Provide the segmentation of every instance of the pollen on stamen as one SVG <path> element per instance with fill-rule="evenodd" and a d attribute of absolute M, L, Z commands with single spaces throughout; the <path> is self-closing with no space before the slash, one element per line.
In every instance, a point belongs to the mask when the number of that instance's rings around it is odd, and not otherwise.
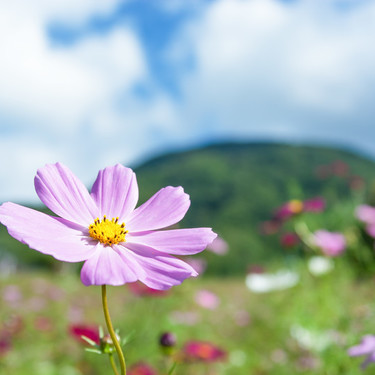
<path fill-rule="evenodd" d="M 89 226 L 89 234 L 92 238 L 97 240 L 102 243 L 110 246 L 121 242 L 125 242 L 125 237 L 128 232 L 125 228 L 125 223 L 118 224 L 119 217 L 117 217 L 110 220 L 104 215 L 102 221 L 98 218 L 95 219 L 94 223 Z"/>

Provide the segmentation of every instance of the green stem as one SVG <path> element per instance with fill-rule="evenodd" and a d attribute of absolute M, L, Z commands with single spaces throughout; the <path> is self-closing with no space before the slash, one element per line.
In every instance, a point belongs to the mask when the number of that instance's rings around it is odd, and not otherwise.
<path fill-rule="evenodd" d="M 107 299 L 106 289 L 106 285 L 102 285 L 102 301 L 104 314 L 107 327 L 109 333 L 115 347 L 119 359 L 121 370 L 121 375 L 126 375 L 126 367 L 125 360 L 121 347 L 119 343 L 112 325 L 111 319 L 109 313 Z"/>
<path fill-rule="evenodd" d="M 113 355 L 111 352 L 109 355 L 110 362 L 113 370 L 115 374 L 115 375 L 119 375 L 117 370 L 116 365 L 114 360 Z"/>

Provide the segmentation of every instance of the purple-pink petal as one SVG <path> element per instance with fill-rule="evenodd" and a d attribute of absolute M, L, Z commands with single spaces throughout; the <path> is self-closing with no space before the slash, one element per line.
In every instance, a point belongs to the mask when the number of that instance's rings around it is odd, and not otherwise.
<path fill-rule="evenodd" d="M 137 275 L 139 280 L 151 288 L 159 290 L 166 290 L 173 286 L 181 284 L 186 278 L 198 276 L 198 274 L 190 265 L 180 259 L 177 258 L 170 255 L 159 252 L 149 247 L 138 244 L 128 244 L 127 242 L 126 246 L 133 254 L 136 260 L 145 272 L 141 275 Z"/>
<path fill-rule="evenodd" d="M 317 230 L 312 237 L 312 241 L 314 245 L 320 248 L 325 255 L 330 256 L 337 256 L 341 254 L 345 250 L 346 246 L 346 242 L 345 237 L 342 233 L 336 232 L 330 232 L 326 230 Z"/>
<path fill-rule="evenodd" d="M 361 343 L 348 349 L 348 354 L 351 356 L 357 356 L 366 355 L 375 352 L 375 336 L 373 335 L 366 335 L 362 337 Z"/>
<path fill-rule="evenodd" d="M 217 236 L 210 228 L 190 228 L 186 229 L 180 229 L 159 231 L 147 232 L 140 232 L 133 235 L 130 232 L 127 237 L 127 243 L 133 243 L 142 244 L 164 253 L 182 255 L 190 255 L 198 253 L 204 250 Z"/>
<path fill-rule="evenodd" d="M 92 223 L 99 214 L 99 211 L 94 201 L 83 184 L 67 167 L 60 163 L 48 164 L 44 167 L 38 170 L 34 180 L 36 192 L 43 203 L 52 211 L 63 218 L 70 221 L 86 226 Z"/>
<path fill-rule="evenodd" d="M 135 210 L 130 215 L 126 225 L 129 232 L 136 232 L 153 230 L 167 227 L 177 223 L 184 217 L 190 205 L 189 195 L 185 193 L 182 187 L 173 187 L 169 186 L 160 190 L 142 205 Z"/>
<path fill-rule="evenodd" d="M 70 262 L 79 262 L 87 259 L 92 255 L 94 247 L 88 240 L 84 232 L 85 228 L 73 223 L 60 218 L 53 217 L 29 208 L 8 202 L 0 206 L 0 222 L 8 228 L 9 234 L 19 241 L 26 244 L 31 248 L 52 256 L 59 260 Z"/>
<path fill-rule="evenodd" d="M 356 208 L 355 214 L 357 218 L 365 223 L 370 224 L 375 224 L 375 207 L 374 207 L 367 205 L 361 205 Z"/>
<path fill-rule="evenodd" d="M 93 254 L 84 264 L 81 270 L 81 280 L 83 284 L 87 286 L 92 285 L 103 285 L 107 284 L 116 286 L 137 281 L 138 277 L 135 273 L 134 269 L 127 264 L 120 255 L 117 250 L 109 246 L 104 246 L 98 243 L 96 250 Z"/>
<path fill-rule="evenodd" d="M 134 209 L 138 200 L 138 187 L 135 174 L 132 170 L 121 165 L 118 164 L 112 167 L 108 167 L 99 171 L 97 178 L 92 188 L 91 195 L 99 208 L 100 212 L 98 217 L 102 218 L 105 214 L 109 219 L 119 217 L 120 222 L 125 221 L 127 217 Z"/>

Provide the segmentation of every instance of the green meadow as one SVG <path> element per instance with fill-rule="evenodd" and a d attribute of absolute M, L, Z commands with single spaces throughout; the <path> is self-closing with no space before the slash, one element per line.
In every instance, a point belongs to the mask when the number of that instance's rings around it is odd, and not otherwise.
<path fill-rule="evenodd" d="M 113 322 L 123 336 L 131 333 L 131 337 L 124 348 L 128 367 L 140 361 L 147 362 L 164 374 L 163 359 L 158 342 L 160 334 L 167 331 L 175 333 L 177 337 L 177 350 L 190 340 L 209 341 L 227 352 L 226 360 L 215 363 L 180 363 L 175 369 L 175 374 L 273 374 L 277 375 L 298 374 L 361 374 L 359 359 L 349 357 L 346 352 L 350 346 L 358 343 L 362 335 L 372 332 L 375 309 L 373 294 L 374 279 L 359 280 L 344 262 L 336 261 L 334 270 L 328 274 L 317 277 L 310 274 L 303 262 L 296 263 L 293 268 L 300 276 L 300 282 L 290 289 L 259 294 L 252 292 L 246 287 L 244 278 L 199 278 L 186 281 L 163 296 L 138 296 L 131 293 L 127 286 L 108 288 L 108 296 Z M 86 352 L 84 343 L 79 343 L 69 332 L 69 327 L 77 322 L 96 326 L 105 325 L 102 311 L 99 287 L 84 287 L 76 275 L 66 271 L 57 273 L 21 273 L 2 280 L 0 292 L 3 298 L 0 319 L 7 323 L 16 316 L 22 320 L 22 327 L 14 334 L 11 350 L 0 358 L 0 370 L 1 374 L 76 375 L 92 375 L 110 373 L 109 362 L 105 355 Z M 219 297 L 220 302 L 217 308 L 211 310 L 198 305 L 195 300 L 196 293 L 202 289 L 211 291 Z"/>

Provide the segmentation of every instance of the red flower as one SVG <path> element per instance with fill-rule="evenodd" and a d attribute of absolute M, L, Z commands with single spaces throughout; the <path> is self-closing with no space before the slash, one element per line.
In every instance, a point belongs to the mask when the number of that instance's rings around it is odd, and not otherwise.
<path fill-rule="evenodd" d="M 1 336 L 0 334 L 0 358 L 6 354 L 6 353 L 10 351 L 11 347 L 11 342 L 9 337 Z"/>
<path fill-rule="evenodd" d="M 99 328 L 95 326 L 83 325 L 72 325 L 69 327 L 69 331 L 70 335 L 80 342 L 83 343 L 88 343 L 84 340 L 83 340 L 81 336 L 84 336 L 95 342 L 98 346 L 100 343 L 100 339 L 98 329 Z"/>
<path fill-rule="evenodd" d="M 293 232 L 287 232 L 282 235 L 280 239 L 280 242 L 283 247 L 288 248 L 294 247 L 296 245 L 300 242 L 298 235 Z"/>
<path fill-rule="evenodd" d="M 305 212 L 314 212 L 318 213 L 323 211 L 325 208 L 325 200 L 321 197 L 314 197 L 316 198 L 309 199 L 304 201 L 303 203 Z"/>
<path fill-rule="evenodd" d="M 319 196 L 314 198 L 303 201 L 297 200 L 291 200 L 285 203 L 277 209 L 274 215 L 274 220 L 284 221 L 290 218 L 303 212 L 313 212 L 317 213 L 322 212 L 325 208 L 325 200 Z"/>
<path fill-rule="evenodd" d="M 304 207 L 303 202 L 299 200 L 290 200 L 277 209 L 275 215 L 275 219 L 278 220 L 286 220 L 293 216 L 298 214 L 302 212 Z"/>
<path fill-rule="evenodd" d="M 226 352 L 223 350 L 208 342 L 200 341 L 191 341 L 186 343 L 183 349 L 183 354 L 186 361 L 191 362 L 197 361 L 210 362 L 220 361 L 226 359 Z"/>
<path fill-rule="evenodd" d="M 142 362 L 139 363 L 134 365 L 128 370 L 127 374 L 130 375 L 157 375 L 157 372 L 150 366 L 146 363 Z"/>

